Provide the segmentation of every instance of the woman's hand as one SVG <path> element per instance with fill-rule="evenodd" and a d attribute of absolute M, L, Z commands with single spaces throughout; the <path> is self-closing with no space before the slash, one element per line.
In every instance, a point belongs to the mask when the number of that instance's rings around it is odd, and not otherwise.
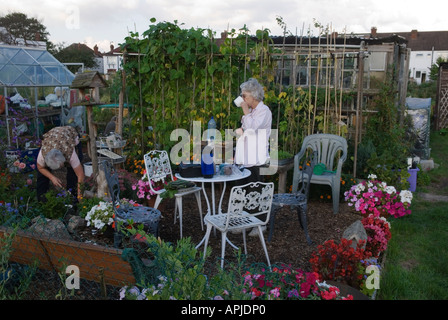
<path fill-rule="evenodd" d="M 243 111 L 244 115 L 246 115 L 250 113 L 250 108 L 248 104 L 244 101 L 241 103 L 241 107 Z"/>
<path fill-rule="evenodd" d="M 53 175 L 49 178 L 53 185 L 60 188 L 63 188 L 62 183 L 62 181 L 58 178 L 55 176 Z"/>

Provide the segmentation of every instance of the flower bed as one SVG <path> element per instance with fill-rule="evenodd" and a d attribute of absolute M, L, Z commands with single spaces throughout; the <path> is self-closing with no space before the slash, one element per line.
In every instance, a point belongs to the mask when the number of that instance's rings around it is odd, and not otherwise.
<path fill-rule="evenodd" d="M 403 190 L 398 194 L 394 186 L 389 186 L 384 182 L 379 181 L 376 176 L 371 174 L 368 181 L 364 181 L 356 185 L 352 186 L 349 190 L 345 192 L 345 200 L 348 201 L 349 206 L 354 206 L 355 210 L 363 214 L 373 213 L 374 215 L 387 217 L 392 216 L 396 218 L 402 217 L 411 213 L 410 207 L 412 199 L 412 193 L 408 190 Z"/>
<path fill-rule="evenodd" d="M 412 199 L 412 193 L 408 190 L 402 190 L 399 194 L 394 187 L 378 180 L 375 175 L 369 175 L 369 180 L 352 186 L 349 190 L 344 193 L 348 205 L 354 207 L 357 212 L 364 216 L 361 221 L 368 238 L 364 241 L 358 241 L 354 247 L 351 240 L 343 239 L 339 242 L 330 239 L 318 247 L 311 259 L 313 271 L 319 274 L 320 280 L 332 280 L 347 284 L 360 290 L 368 296 L 372 296 L 379 287 L 379 276 L 382 260 L 388 244 L 392 236 L 390 223 L 387 219 L 392 217 L 399 218 L 411 214 L 410 206 Z"/>

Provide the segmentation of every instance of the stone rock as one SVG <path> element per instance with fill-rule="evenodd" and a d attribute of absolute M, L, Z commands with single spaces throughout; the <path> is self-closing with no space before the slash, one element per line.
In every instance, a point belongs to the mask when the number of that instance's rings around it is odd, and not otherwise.
<path fill-rule="evenodd" d="M 67 225 L 67 229 L 69 233 L 73 233 L 77 230 L 84 228 L 86 225 L 87 224 L 85 219 L 79 216 L 71 216 L 69 220 Z"/>
<path fill-rule="evenodd" d="M 434 169 L 434 162 L 431 158 L 430 160 L 422 160 L 420 161 L 420 165 L 422 169 L 422 171 L 429 171 L 433 169 Z"/>
<path fill-rule="evenodd" d="M 89 190 L 85 190 L 83 196 L 85 198 L 93 198 L 95 195 L 94 191 Z"/>
<path fill-rule="evenodd" d="M 352 247 L 356 249 L 358 242 L 362 240 L 366 242 L 368 237 L 365 229 L 361 221 L 357 220 L 346 229 L 343 233 L 342 237 L 343 239 L 352 240 L 351 248 Z M 364 244 L 362 248 L 365 248 L 365 242 Z"/>
<path fill-rule="evenodd" d="M 43 236 L 52 237 L 59 239 L 67 239 L 72 240 L 72 238 L 64 224 L 61 220 L 55 219 L 51 219 L 39 217 L 33 219 L 33 223 L 28 230 L 35 235 Z"/>

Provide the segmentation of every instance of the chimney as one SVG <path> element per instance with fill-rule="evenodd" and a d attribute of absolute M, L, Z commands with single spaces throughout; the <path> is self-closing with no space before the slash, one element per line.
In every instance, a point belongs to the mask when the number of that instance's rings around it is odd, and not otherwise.
<path fill-rule="evenodd" d="M 94 54 L 97 55 L 98 55 L 99 51 L 98 53 L 98 47 L 96 44 L 94 47 Z"/>
<path fill-rule="evenodd" d="M 375 27 L 371 27 L 371 38 L 376 38 L 377 36 L 377 28 Z"/>
<path fill-rule="evenodd" d="M 411 31 L 411 39 L 413 40 L 417 39 L 418 35 L 418 33 L 416 29 L 415 29 Z"/>
<path fill-rule="evenodd" d="M 221 33 L 221 39 L 223 40 L 227 38 L 228 33 L 229 32 L 225 31 Z"/>
<path fill-rule="evenodd" d="M 114 45 L 112 43 L 110 46 L 111 51 L 115 50 L 114 49 Z"/>
<path fill-rule="evenodd" d="M 35 41 L 40 41 L 41 37 L 40 39 L 40 34 L 41 33 L 37 32 L 35 34 Z"/>

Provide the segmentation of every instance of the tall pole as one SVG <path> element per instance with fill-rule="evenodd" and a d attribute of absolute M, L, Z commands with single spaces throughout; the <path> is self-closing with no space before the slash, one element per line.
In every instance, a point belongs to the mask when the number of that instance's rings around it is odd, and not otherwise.
<path fill-rule="evenodd" d="M 122 84 L 121 89 L 119 95 L 119 105 L 118 120 L 116 126 L 117 126 L 115 131 L 121 136 L 122 136 L 123 119 L 124 99 L 125 87 L 126 83 L 124 66 L 125 62 L 125 54 L 126 52 L 123 53 L 123 58 L 121 74 L 122 78 Z"/>
<path fill-rule="evenodd" d="M 361 124 L 362 109 L 363 95 L 363 85 L 364 63 L 364 42 L 361 42 L 360 50 L 358 56 L 358 91 L 357 98 L 356 121 L 355 137 L 354 164 L 353 175 L 356 179 L 357 169 L 357 156 L 358 144 L 360 141 L 361 132 L 360 128 Z"/>

